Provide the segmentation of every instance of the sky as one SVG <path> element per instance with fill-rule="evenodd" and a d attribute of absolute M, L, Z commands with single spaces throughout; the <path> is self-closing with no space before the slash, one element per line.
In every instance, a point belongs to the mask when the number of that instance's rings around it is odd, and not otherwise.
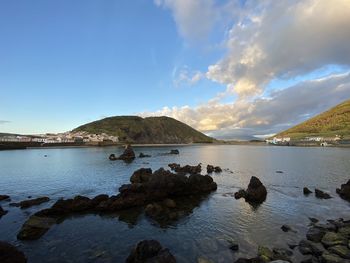
<path fill-rule="evenodd" d="M 0 132 L 31 134 L 69 131 L 80 125 L 109 116 L 123 115 L 156 116 L 168 116 L 176 118 L 213 137 L 224 139 L 240 139 L 267 136 L 286 129 L 350 98 L 350 0 L 260 0 L 117 0 L 38 0 L 34 1 L 18 0 L 12 1 L 0 0 Z"/>

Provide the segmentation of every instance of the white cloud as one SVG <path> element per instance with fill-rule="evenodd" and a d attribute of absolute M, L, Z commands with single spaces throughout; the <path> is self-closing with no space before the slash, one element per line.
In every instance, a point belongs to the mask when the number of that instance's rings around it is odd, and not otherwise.
<path fill-rule="evenodd" d="M 0 120 L 0 125 L 2 124 L 6 124 L 11 122 L 10 121 L 4 120 Z"/>
<path fill-rule="evenodd" d="M 174 70 L 173 74 L 174 82 L 174 86 L 179 87 L 183 85 L 188 85 L 192 86 L 199 82 L 201 79 L 205 78 L 205 74 L 199 71 L 192 71 L 186 66 L 185 66 L 179 70 L 179 72 L 176 71 L 178 70 Z"/>
<path fill-rule="evenodd" d="M 193 108 L 188 106 L 171 108 L 166 107 L 156 112 L 147 112 L 140 114 L 143 116 L 169 116 L 184 122 L 195 128 L 218 138 L 224 138 L 228 139 L 237 138 L 246 138 L 250 136 L 276 133 L 290 127 L 335 105 L 345 100 L 350 98 L 350 73 L 333 75 L 326 78 L 307 81 L 302 82 L 296 85 L 283 90 L 273 92 L 268 98 L 258 98 L 251 101 L 241 99 L 229 104 L 222 104 L 218 102 L 212 102 Z"/>
<path fill-rule="evenodd" d="M 275 78 L 289 78 L 305 74 L 330 64 L 345 65 L 350 65 L 350 0 L 338 0 L 334 1 L 322 0 L 277 1 L 265 0 L 258 3 L 254 1 L 248 2 L 247 6 L 241 10 L 241 15 L 230 31 L 226 41 L 228 52 L 220 61 L 208 67 L 207 77 L 212 80 L 227 85 L 242 97 L 252 95 L 260 94 L 271 80 Z"/>
<path fill-rule="evenodd" d="M 218 18 L 218 14 L 216 9 L 214 5 L 214 0 L 155 0 L 154 3 L 158 6 L 171 10 L 173 16 L 178 28 L 180 35 L 186 39 L 193 40 L 202 39 L 208 35 L 214 24 L 216 19 Z"/>

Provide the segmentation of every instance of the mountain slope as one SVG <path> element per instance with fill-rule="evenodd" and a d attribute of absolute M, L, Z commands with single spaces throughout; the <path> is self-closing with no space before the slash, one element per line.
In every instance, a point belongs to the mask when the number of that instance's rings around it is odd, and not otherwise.
<path fill-rule="evenodd" d="M 118 136 L 121 142 L 138 143 L 202 143 L 213 142 L 213 139 L 183 123 L 172 118 L 166 117 L 153 117 L 143 118 L 136 116 L 115 116 L 92 122 L 81 126 L 75 129 L 74 131 L 85 131 L 91 133 L 104 133 L 115 136 Z"/>
<path fill-rule="evenodd" d="M 323 136 L 323 137 L 339 135 L 343 136 L 345 138 L 350 138 L 350 99 L 325 112 L 318 115 L 306 121 L 276 135 L 279 136 L 290 137 L 296 139 L 309 136 Z"/>

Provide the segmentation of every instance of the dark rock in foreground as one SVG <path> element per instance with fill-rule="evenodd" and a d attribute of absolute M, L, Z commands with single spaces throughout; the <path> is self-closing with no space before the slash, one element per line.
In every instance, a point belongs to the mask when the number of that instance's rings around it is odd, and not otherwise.
<path fill-rule="evenodd" d="M 0 241 L 0 262 L 3 263 L 25 263 L 28 261 L 27 260 L 23 252 L 19 251 L 17 248 L 10 244 L 2 241 Z"/>
<path fill-rule="evenodd" d="M 125 148 L 124 152 L 118 157 L 115 156 L 115 154 L 112 154 L 109 156 L 109 160 L 115 161 L 116 160 L 122 160 L 126 162 L 130 162 L 134 160 L 136 156 L 131 146 L 132 145 L 127 145 Z"/>
<path fill-rule="evenodd" d="M 131 252 L 127 259 L 126 258 L 126 263 L 143 263 L 147 262 L 152 263 L 176 263 L 176 259 L 175 258 L 170 252 L 167 248 L 163 248 L 159 242 L 155 240 L 146 240 L 139 242 L 136 246 Z"/>
<path fill-rule="evenodd" d="M 322 190 L 316 189 L 315 190 L 315 196 L 320 199 L 329 199 L 332 197 L 327 193 L 323 192 Z"/>
<path fill-rule="evenodd" d="M 10 199 L 10 196 L 6 195 L 0 195 L 0 201 L 6 200 Z"/>
<path fill-rule="evenodd" d="M 259 204 L 265 201 L 267 195 L 267 191 L 265 187 L 258 178 L 253 176 L 250 180 L 247 190 L 239 190 L 239 191 L 235 193 L 235 198 L 238 199 L 244 197 L 247 202 L 255 204 Z"/>
<path fill-rule="evenodd" d="M 46 202 L 50 201 L 50 198 L 48 197 L 38 197 L 40 198 L 31 199 L 22 201 L 18 203 L 12 203 L 9 205 L 19 207 L 22 209 L 28 208 L 32 206 L 39 205 Z"/>
<path fill-rule="evenodd" d="M 161 168 L 153 173 L 151 169 L 138 169 L 131 177 L 131 184 L 122 185 L 119 189 L 120 193 L 116 196 L 99 195 L 92 199 L 82 196 L 77 196 L 73 199 L 59 200 L 49 209 L 44 209 L 34 214 L 25 222 L 17 236 L 20 239 L 25 240 L 38 239 L 54 224 L 68 216 L 75 213 L 85 213 L 89 212 L 98 213 L 104 213 L 113 212 L 134 207 L 143 206 L 153 202 L 162 201 L 171 198 L 200 195 L 216 190 L 217 186 L 211 177 L 206 175 L 193 174 L 189 176 L 181 174 L 174 174 Z M 173 206 L 172 202 L 168 200 L 166 206 Z"/>
<path fill-rule="evenodd" d="M 350 180 L 347 180 L 349 181 L 345 184 L 343 184 L 342 183 L 341 188 L 336 189 L 337 194 L 343 199 L 349 201 L 350 203 Z"/>
<path fill-rule="evenodd" d="M 312 192 L 309 188 L 305 187 L 303 189 L 303 193 L 304 195 L 308 195 L 312 193 Z"/>
<path fill-rule="evenodd" d="M 200 174 L 201 172 L 201 164 L 199 164 L 195 166 L 186 165 L 182 167 L 181 166 L 180 164 L 172 163 L 167 165 L 171 168 L 170 169 L 179 174 Z"/>

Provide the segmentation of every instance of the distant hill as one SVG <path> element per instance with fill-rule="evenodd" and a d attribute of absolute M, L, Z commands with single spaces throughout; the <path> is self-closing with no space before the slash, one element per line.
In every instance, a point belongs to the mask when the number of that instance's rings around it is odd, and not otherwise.
<path fill-rule="evenodd" d="M 285 137 L 290 137 L 296 139 L 312 136 L 319 136 L 328 137 L 338 135 L 340 135 L 347 139 L 350 138 L 350 99 L 325 112 L 318 115 L 302 123 L 291 128 L 276 135 L 278 137 L 284 136 Z"/>
<path fill-rule="evenodd" d="M 185 124 L 170 117 L 151 117 L 143 118 L 136 116 L 115 116 L 92 122 L 81 126 L 72 131 L 85 131 L 91 133 L 105 133 L 109 135 L 118 136 L 121 142 L 138 143 L 142 144 L 149 143 L 160 143 L 164 144 L 169 143 L 210 143 L 214 141 L 214 139 L 209 137 Z"/>

